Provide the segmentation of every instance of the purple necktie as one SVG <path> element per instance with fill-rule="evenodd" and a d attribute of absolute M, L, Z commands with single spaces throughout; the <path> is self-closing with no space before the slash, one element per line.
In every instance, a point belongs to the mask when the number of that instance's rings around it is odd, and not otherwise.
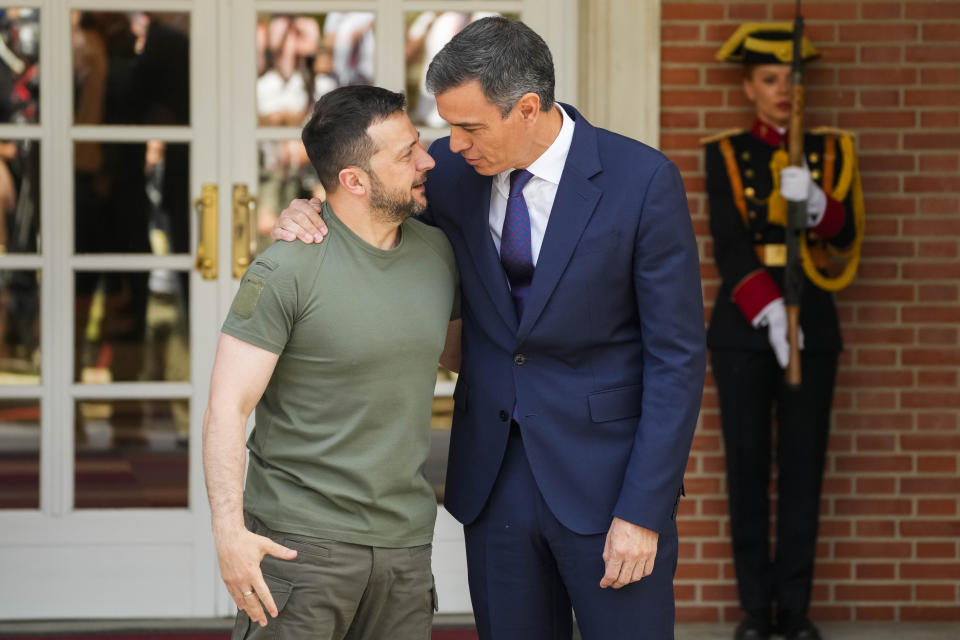
<path fill-rule="evenodd" d="M 513 170 L 510 176 L 510 189 L 501 236 L 500 256 L 503 267 L 511 287 L 511 292 L 518 318 L 522 318 L 525 300 L 529 291 L 534 271 L 532 255 L 530 220 L 528 208 L 522 192 L 523 188 L 533 176 L 528 170 Z"/>

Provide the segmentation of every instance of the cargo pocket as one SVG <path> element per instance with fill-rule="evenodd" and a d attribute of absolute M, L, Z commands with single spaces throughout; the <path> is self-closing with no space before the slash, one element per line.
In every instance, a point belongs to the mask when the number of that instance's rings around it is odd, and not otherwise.
<path fill-rule="evenodd" d="M 432 608 L 434 612 L 438 612 L 439 608 L 439 602 L 436 588 L 435 583 L 435 579 L 432 575 L 431 580 L 431 602 Z"/>
<path fill-rule="evenodd" d="M 267 612 L 267 626 L 263 627 L 249 618 L 245 611 L 238 612 L 237 620 L 230 640 L 276 640 L 279 636 L 283 620 L 283 612 L 293 588 L 291 582 L 263 573 L 264 580 L 273 598 L 278 610 L 278 616 L 272 619 Z"/>

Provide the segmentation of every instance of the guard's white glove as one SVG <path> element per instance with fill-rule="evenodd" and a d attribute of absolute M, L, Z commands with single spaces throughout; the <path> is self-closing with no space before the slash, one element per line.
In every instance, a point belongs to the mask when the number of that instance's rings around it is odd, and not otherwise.
<path fill-rule="evenodd" d="M 767 305 L 753 320 L 753 327 L 767 326 L 768 330 L 768 340 L 781 367 L 785 369 L 789 361 L 789 344 L 787 334 L 787 317 L 784 299 L 778 298 Z M 799 349 L 804 349 L 804 337 L 802 328 L 798 327 Z"/>
<path fill-rule="evenodd" d="M 814 227 L 822 221 L 827 205 L 827 198 L 825 193 L 812 178 L 808 166 L 799 167 L 790 166 L 783 169 L 780 175 L 780 194 L 788 201 L 806 201 L 808 217 L 807 221 L 808 227 Z"/>

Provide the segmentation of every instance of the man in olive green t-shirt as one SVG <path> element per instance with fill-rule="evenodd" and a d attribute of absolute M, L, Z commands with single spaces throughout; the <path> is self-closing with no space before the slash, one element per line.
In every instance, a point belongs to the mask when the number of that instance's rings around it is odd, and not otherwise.
<path fill-rule="evenodd" d="M 290 637 L 333 638 L 427 637 L 435 599 L 430 568 L 430 545 L 436 513 L 434 491 L 421 473 L 429 451 L 431 410 L 437 363 L 459 368 L 459 283 L 453 252 L 443 233 L 411 218 L 425 208 L 423 184 L 433 163 L 403 109 L 404 96 L 374 87 L 344 87 L 322 97 L 303 132 L 303 141 L 328 196 L 322 215 L 327 225 L 339 232 L 322 244 L 281 243 L 268 248 L 246 272 L 221 332 L 204 427 L 204 464 L 222 578 L 240 610 L 233 638 L 255 638 L 268 621 L 264 608 Z M 255 404 L 255 428 L 246 445 L 250 452 L 245 490 L 243 486 L 244 426 Z"/>

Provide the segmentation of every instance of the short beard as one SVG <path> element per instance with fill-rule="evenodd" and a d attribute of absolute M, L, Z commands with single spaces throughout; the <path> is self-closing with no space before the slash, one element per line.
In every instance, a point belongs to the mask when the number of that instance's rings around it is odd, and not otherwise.
<path fill-rule="evenodd" d="M 373 171 L 369 171 L 371 182 L 370 204 L 374 217 L 377 221 L 392 224 L 399 224 L 409 218 L 420 214 L 426 209 L 426 205 L 418 202 L 409 191 L 405 193 L 401 191 L 395 194 L 389 193 Z"/>

